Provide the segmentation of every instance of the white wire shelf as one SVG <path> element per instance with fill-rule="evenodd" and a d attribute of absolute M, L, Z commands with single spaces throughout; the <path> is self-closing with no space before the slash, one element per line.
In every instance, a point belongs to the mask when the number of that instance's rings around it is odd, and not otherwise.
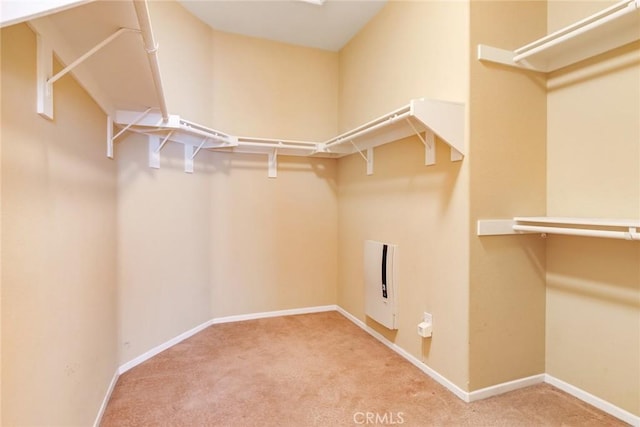
<path fill-rule="evenodd" d="M 414 135 L 418 136 L 425 146 L 425 164 L 430 165 L 435 163 L 435 134 L 451 148 L 451 161 L 462 160 L 465 153 L 465 104 L 445 101 L 425 99 L 415 99 L 405 106 L 328 140 L 320 142 L 236 136 L 185 120 L 176 115 L 170 115 L 166 121 L 159 112 L 150 110 L 142 112 L 136 111 L 117 111 L 112 121 L 123 129 L 115 136 L 108 136 L 108 152 L 112 154 L 114 140 L 127 130 L 148 135 L 153 146 L 153 163 L 150 159 L 150 167 L 159 167 L 159 152 L 168 140 L 185 145 L 185 172 L 193 172 L 193 160 L 200 150 L 226 151 L 235 153 L 262 154 L 269 156 L 269 177 L 276 177 L 277 155 L 336 158 L 358 153 L 367 161 L 367 174 L 373 174 L 373 148 Z"/>
<path fill-rule="evenodd" d="M 515 217 L 511 219 L 490 219 L 477 221 L 477 236 L 510 235 L 528 233 L 553 234 L 631 240 L 640 240 L 640 219 L 583 218 L 571 217 L 539 217 Z"/>
<path fill-rule="evenodd" d="M 477 55 L 479 60 L 488 61 L 525 69 L 543 72 L 551 72 L 616 48 L 640 39 L 640 0 L 623 0 L 605 9 L 533 42 L 512 51 L 480 44 Z"/>

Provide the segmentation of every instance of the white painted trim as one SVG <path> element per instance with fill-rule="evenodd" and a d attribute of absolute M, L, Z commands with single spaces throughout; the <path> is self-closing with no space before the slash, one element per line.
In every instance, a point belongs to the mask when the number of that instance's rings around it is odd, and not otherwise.
<path fill-rule="evenodd" d="M 157 346 L 144 353 L 119 367 L 118 372 L 121 375 L 136 366 L 142 363 L 163 351 L 196 334 L 212 324 L 212 320 L 209 320 Z"/>
<path fill-rule="evenodd" d="M 376 331 L 368 326 L 363 322 L 339 306 L 335 309 L 341 314 L 392 350 L 401 356 L 437 382 L 442 385 L 465 402 L 469 402 L 469 393 L 465 391 L 418 359 L 394 343 L 389 341 Z"/>
<path fill-rule="evenodd" d="M 206 328 L 214 324 L 218 324 L 250 320 L 273 317 L 285 316 L 323 312 L 336 310 L 336 305 L 328 305 L 326 306 L 320 306 L 285 310 L 265 312 L 214 318 L 195 327 L 155 347 L 126 363 L 120 366 L 118 372 L 120 375 L 138 365 L 167 349 L 192 336 Z"/>
<path fill-rule="evenodd" d="M 510 381 L 470 392 L 468 402 L 472 402 L 477 400 L 481 400 L 487 398 L 530 386 L 543 383 L 545 380 L 545 373 L 536 375 Z"/>
<path fill-rule="evenodd" d="M 635 427 L 640 427 L 640 416 L 637 416 L 598 397 L 590 393 L 554 377 L 548 374 L 545 374 L 545 382 L 603 411 Z"/>
<path fill-rule="evenodd" d="M 339 306 L 335 309 L 341 314 L 392 350 L 401 356 L 442 385 L 465 402 L 471 402 L 487 398 L 544 382 L 554 386 L 591 405 L 635 427 L 640 427 L 640 417 L 633 414 L 583 390 L 547 374 L 540 374 L 503 383 L 470 392 L 464 391 L 452 382 L 400 347 L 389 341 L 383 336 L 360 320 Z"/>
<path fill-rule="evenodd" d="M 394 343 L 390 342 L 386 338 L 338 305 L 325 305 L 312 307 L 255 313 L 214 318 L 160 345 L 153 348 L 141 355 L 119 367 L 113 378 L 95 421 L 94 427 L 98 427 L 118 378 L 123 373 L 178 343 L 196 334 L 211 325 L 275 317 L 336 311 L 412 364 L 446 388 L 463 401 L 472 402 L 544 382 L 554 386 L 595 407 L 635 427 L 640 427 L 640 417 L 633 414 L 583 390 L 547 374 L 540 374 L 503 383 L 470 392 L 464 390 Z"/>
<path fill-rule="evenodd" d="M 99 410 L 95 420 L 92 427 L 99 427 L 101 423 L 103 416 L 116 384 L 119 377 L 118 369 L 117 369 L 113 376 Z"/>
<path fill-rule="evenodd" d="M 218 324 L 260 319 L 273 317 L 286 316 L 324 312 L 337 310 L 337 305 L 328 305 L 326 306 L 319 306 L 295 309 L 254 313 L 250 314 L 238 315 L 215 318 L 211 320 L 211 324 Z"/>

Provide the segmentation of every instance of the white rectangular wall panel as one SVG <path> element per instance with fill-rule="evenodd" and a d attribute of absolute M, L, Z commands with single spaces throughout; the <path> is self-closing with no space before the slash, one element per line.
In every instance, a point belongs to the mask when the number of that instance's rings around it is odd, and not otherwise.
<path fill-rule="evenodd" d="M 364 267 L 365 289 L 365 312 L 367 316 L 389 329 L 397 329 L 397 246 L 374 241 L 366 240 L 364 246 Z"/>

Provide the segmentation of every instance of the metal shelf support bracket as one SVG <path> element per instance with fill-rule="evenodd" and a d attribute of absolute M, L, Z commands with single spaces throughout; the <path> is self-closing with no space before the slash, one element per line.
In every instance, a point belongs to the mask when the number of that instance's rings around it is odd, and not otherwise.
<path fill-rule="evenodd" d="M 63 77 L 87 59 L 121 35 L 128 32 L 141 33 L 137 30 L 128 28 L 120 28 L 115 32 L 82 55 L 56 74 L 52 76 L 53 72 L 53 50 L 50 44 L 39 34 L 37 34 L 37 111 L 42 117 L 53 120 L 53 83 Z"/>
<path fill-rule="evenodd" d="M 277 178 L 277 159 L 278 151 L 276 147 L 272 152 L 268 154 L 268 177 L 271 178 Z"/>

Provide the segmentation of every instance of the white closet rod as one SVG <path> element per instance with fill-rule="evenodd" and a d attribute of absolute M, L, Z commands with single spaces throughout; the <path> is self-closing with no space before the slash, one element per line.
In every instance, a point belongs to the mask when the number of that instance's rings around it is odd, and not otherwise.
<path fill-rule="evenodd" d="M 527 232 L 570 235 L 590 237 L 608 238 L 630 240 L 640 240 L 640 233 L 638 233 L 634 227 L 630 227 L 628 231 L 613 231 L 589 229 L 582 229 L 559 227 L 554 227 L 516 224 L 512 226 L 514 231 Z"/>
<path fill-rule="evenodd" d="M 158 58 L 158 47 L 153 34 L 147 2 L 146 0 L 133 0 L 133 3 L 141 30 L 145 49 L 148 55 L 149 64 L 152 72 L 152 77 L 156 92 L 162 117 L 165 122 L 169 120 L 169 115 L 166 103 L 162 82 Z"/>
<path fill-rule="evenodd" d="M 582 34 L 629 13 L 635 12 L 640 6 L 640 0 L 625 0 L 598 13 L 584 19 L 521 48 L 515 50 L 516 55 L 512 58 L 514 62 L 519 62 L 535 54 L 548 49 L 565 41 L 576 37 Z"/>
<path fill-rule="evenodd" d="M 376 130 L 396 121 L 409 117 L 411 113 L 409 105 L 404 107 L 393 112 L 362 125 L 348 132 L 344 133 L 325 142 L 324 145 L 327 148 L 347 142 Z"/>
<path fill-rule="evenodd" d="M 179 129 L 189 133 L 193 133 L 201 136 L 206 137 L 228 143 L 235 143 L 234 139 L 233 137 L 222 132 L 207 128 L 185 120 L 179 120 Z"/>
<path fill-rule="evenodd" d="M 256 142 L 242 141 L 238 141 L 238 146 L 259 147 L 263 148 L 286 149 L 302 150 L 315 151 L 316 149 L 315 144 L 312 146 L 303 146 L 291 144 L 287 144 L 278 142 L 277 143 L 271 142 L 272 143 L 266 142 Z"/>
<path fill-rule="evenodd" d="M 284 139 L 274 141 L 273 139 L 254 137 L 238 137 L 238 145 L 241 146 L 260 147 L 273 148 L 277 149 L 278 148 L 300 150 L 317 151 L 317 143 L 307 141 L 289 140 Z"/>

